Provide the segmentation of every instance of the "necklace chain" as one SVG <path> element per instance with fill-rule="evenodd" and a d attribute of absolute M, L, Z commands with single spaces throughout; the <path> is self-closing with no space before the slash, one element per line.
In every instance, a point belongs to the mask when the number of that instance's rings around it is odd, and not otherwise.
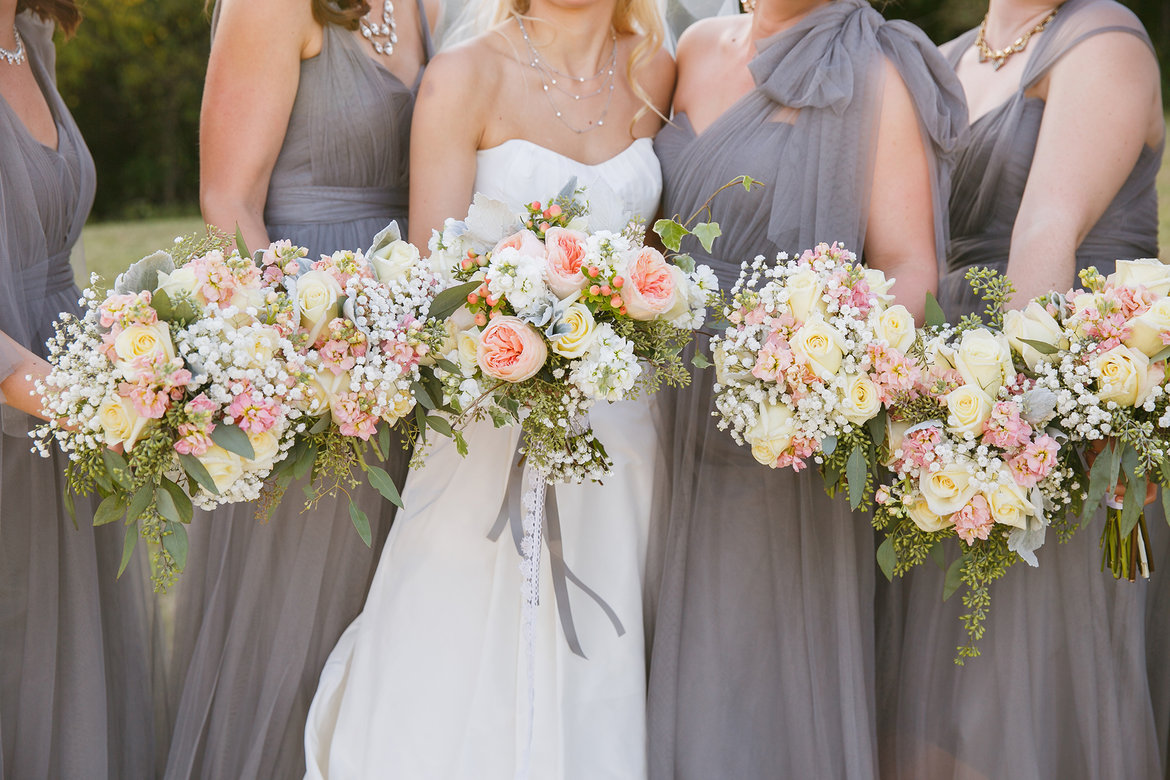
<path fill-rule="evenodd" d="M 986 41 L 986 33 L 989 14 L 985 16 L 980 27 L 974 44 L 978 51 L 980 63 L 991 61 L 994 70 L 998 71 L 1013 54 L 1021 52 L 1025 49 L 1031 38 L 1045 29 L 1057 14 L 1059 7 L 1058 5 L 1038 23 L 1003 49 L 996 50 L 989 47 Z"/>
<path fill-rule="evenodd" d="M 542 90 L 549 105 L 558 120 L 576 134 L 582 134 L 603 126 L 612 102 L 615 85 L 615 77 L 617 49 L 617 40 L 616 31 L 611 28 L 612 47 L 607 64 L 602 65 L 597 72 L 589 76 L 574 76 L 561 72 L 542 58 L 529 36 L 522 17 L 515 16 L 529 55 L 529 65 L 540 75 Z M 569 122 L 553 99 L 552 90 L 558 91 L 572 98 L 574 102 L 595 97 L 607 92 L 605 104 L 596 121 L 588 121 L 584 127 L 578 127 Z M 563 84 L 564 79 L 574 86 L 601 80 L 596 89 L 582 93 L 572 91 Z"/>
<path fill-rule="evenodd" d="M 15 49 L 11 51 L 0 46 L 0 56 L 8 65 L 20 65 L 26 60 L 26 55 L 23 41 L 18 29 L 14 26 L 13 31 L 15 42 Z"/>
<path fill-rule="evenodd" d="M 380 55 L 390 55 L 398 41 L 398 36 L 396 30 L 396 22 L 392 0 L 384 0 L 381 25 L 373 23 L 368 19 L 373 13 L 372 8 L 370 13 L 359 20 L 359 26 L 362 36 L 370 42 L 376 52 Z"/>

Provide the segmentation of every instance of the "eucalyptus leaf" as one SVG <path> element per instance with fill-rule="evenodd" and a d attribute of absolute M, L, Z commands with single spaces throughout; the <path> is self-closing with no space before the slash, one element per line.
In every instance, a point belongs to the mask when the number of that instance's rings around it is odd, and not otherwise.
<path fill-rule="evenodd" d="M 1085 502 L 1082 514 L 1082 522 L 1086 522 L 1096 511 L 1112 484 L 1113 463 L 1116 458 L 1116 450 L 1108 445 L 1097 457 L 1091 468 Z"/>
<path fill-rule="evenodd" d="M 362 510 L 350 499 L 349 504 L 349 512 L 354 526 L 358 532 L 360 537 L 367 547 L 372 547 L 372 534 L 368 518 L 365 512 Z"/>
<path fill-rule="evenodd" d="M 241 257 L 246 258 L 251 257 L 251 253 L 249 250 L 241 228 L 237 222 L 236 228 L 235 239 L 236 247 Z"/>
<path fill-rule="evenodd" d="M 201 486 L 210 493 L 215 495 L 219 495 L 219 491 L 213 479 L 205 467 L 199 459 L 193 455 L 187 454 L 179 454 L 179 459 L 186 474 L 191 480 Z"/>
<path fill-rule="evenodd" d="M 477 281 L 472 281 L 450 287 L 438 293 L 430 304 L 428 317 L 440 320 L 445 320 L 461 307 L 467 303 L 467 296 L 479 288 L 483 282 Z"/>
<path fill-rule="evenodd" d="M 126 527 L 126 534 L 124 541 L 121 562 L 116 577 L 119 579 L 125 571 L 128 565 L 138 541 L 139 533 L 137 521 L 133 524 Z"/>
<path fill-rule="evenodd" d="M 173 496 L 164 488 L 160 485 L 155 489 L 154 494 L 156 508 L 159 514 L 164 518 L 174 523 L 182 523 L 182 518 L 178 508 L 175 503 Z"/>
<path fill-rule="evenodd" d="M 696 225 L 692 233 L 700 242 L 706 252 L 710 254 L 715 239 L 722 235 L 720 225 L 715 222 L 707 222 Z"/>
<path fill-rule="evenodd" d="M 316 460 L 317 454 L 319 449 L 318 445 L 314 443 L 306 447 L 299 457 L 294 466 L 293 471 L 294 478 L 298 479 L 302 479 L 309 475 Z"/>
<path fill-rule="evenodd" d="M 126 506 L 121 494 L 115 493 L 105 498 L 99 505 L 95 511 L 93 521 L 94 528 L 114 522 L 122 517 Z"/>
<path fill-rule="evenodd" d="M 931 292 L 927 291 L 925 303 L 925 324 L 929 327 L 943 327 L 946 323 L 946 317 L 937 299 Z"/>
<path fill-rule="evenodd" d="M 134 522 L 141 518 L 147 511 L 153 502 L 154 492 L 152 486 L 146 485 L 138 490 L 131 498 L 129 505 L 126 512 L 126 520 L 129 522 Z"/>
<path fill-rule="evenodd" d="M 429 391 L 422 382 L 417 381 L 412 383 L 411 388 L 416 401 L 424 408 L 429 411 L 434 411 L 436 408 L 436 404 Z"/>
<path fill-rule="evenodd" d="M 1170 346 L 1166 346 L 1153 356 L 1149 358 L 1149 363 L 1151 364 L 1167 360 L 1170 356 Z"/>
<path fill-rule="evenodd" d="M 875 444 L 881 443 L 886 440 L 887 423 L 887 414 L 886 410 L 883 406 L 874 417 L 867 421 L 868 430 L 871 437 Z"/>
<path fill-rule="evenodd" d="M 453 362 L 445 358 L 441 358 L 436 361 L 437 366 L 449 374 L 456 374 L 460 372 L 460 367 Z"/>
<path fill-rule="evenodd" d="M 188 555 L 188 538 L 185 526 L 179 523 L 171 522 L 167 524 L 167 532 L 162 538 L 162 546 L 171 556 L 174 560 L 176 569 L 181 572 L 185 567 Z"/>
<path fill-rule="evenodd" d="M 837 446 L 838 440 L 836 436 L 828 435 L 821 442 L 821 447 L 823 454 L 827 457 L 831 456 L 835 451 Z"/>
<path fill-rule="evenodd" d="M 310 428 L 308 432 L 310 434 L 319 434 L 325 432 L 329 427 L 332 421 L 331 412 L 327 412 L 318 418 Z"/>
<path fill-rule="evenodd" d="M 852 510 L 857 510 L 863 502 L 866 486 L 868 467 L 864 452 L 860 446 L 855 446 L 849 456 L 846 468 L 847 487 L 850 505 Z"/>
<path fill-rule="evenodd" d="M 166 477 L 161 477 L 160 484 L 169 494 L 177 507 L 181 522 L 188 523 L 193 519 L 193 506 L 190 499 L 181 486 Z"/>
<path fill-rule="evenodd" d="M 1126 487 L 1126 491 L 1123 502 L 1123 507 L 1120 520 L 1120 535 L 1122 539 L 1127 538 L 1136 526 L 1142 514 L 1147 482 L 1144 478 L 1130 479 Z"/>
<path fill-rule="evenodd" d="M 678 222 L 674 220 L 664 219 L 658 219 L 653 226 L 653 231 L 658 234 L 664 246 L 672 251 L 677 252 L 680 250 L 682 239 L 691 232 L 688 229 Z"/>
<path fill-rule="evenodd" d="M 368 466 L 367 476 L 369 483 L 373 487 L 385 498 L 393 504 L 403 509 L 403 504 L 398 490 L 393 480 L 385 470 L 375 465 Z"/>
<path fill-rule="evenodd" d="M 962 569 L 965 562 L 965 557 L 961 556 L 950 565 L 946 572 L 942 597 L 944 602 L 948 600 L 955 593 L 962 583 L 961 580 Z"/>
<path fill-rule="evenodd" d="M 930 548 L 929 556 L 938 567 L 941 570 L 946 570 L 947 568 L 945 557 L 945 550 L 940 540 L 938 541 Z"/>
<path fill-rule="evenodd" d="M 887 537 L 879 546 L 876 552 L 876 558 L 880 569 L 889 581 L 893 580 L 895 570 L 897 563 L 897 557 L 891 537 Z"/>
<path fill-rule="evenodd" d="M 417 442 L 416 446 L 420 446 L 426 443 L 427 425 L 427 418 L 426 411 L 420 406 L 416 405 L 415 410 L 415 420 L 418 432 L 417 435 Z"/>
<path fill-rule="evenodd" d="M 388 458 L 390 449 L 391 441 L 390 426 L 386 421 L 382 421 L 379 425 L 377 430 L 376 443 L 381 458 L 384 462 Z"/>
<path fill-rule="evenodd" d="M 151 303 L 151 307 L 154 309 L 159 320 L 169 323 L 174 317 L 174 308 L 169 295 L 165 290 L 159 289 L 152 294 Z"/>
<path fill-rule="evenodd" d="M 107 448 L 102 451 L 102 458 L 107 472 L 116 484 L 127 490 L 133 488 L 133 475 L 125 458 L 120 454 Z"/>
<path fill-rule="evenodd" d="M 442 435 L 449 437 L 453 437 L 453 431 L 451 425 L 445 418 L 435 415 L 428 415 L 426 418 L 427 425 L 434 430 Z"/>
<path fill-rule="evenodd" d="M 1053 354 L 1059 351 L 1057 347 L 1048 343 L 1036 340 L 1023 338 L 1018 338 L 1019 341 L 1034 349 L 1038 352 L 1044 355 L 1048 355 Z"/>
<path fill-rule="evenodd" d="M 250 440 L 245 432 L 237 426 L 220 423 L 213 428 L 210 435 L 211 439 L 222 448 L 249 460 L 254 459 L 255 453 Z"/>
<path fill-rule="evenodd" d="M 1164 518 L 1169 525 L 1170 523 L 1170 489 L 1161 486 L 1160 490 L 1162 507 L 1164 514 Z"/>

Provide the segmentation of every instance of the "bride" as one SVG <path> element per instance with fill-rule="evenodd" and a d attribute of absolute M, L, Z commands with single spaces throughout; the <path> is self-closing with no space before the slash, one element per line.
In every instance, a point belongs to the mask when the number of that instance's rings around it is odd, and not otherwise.
<path fill-rule="evenodd" d="M 410 473 L 403 494 L 405 506 L 390 533 L 366 605 L 330 655 L 309 715 L 306 744 L 309 777 L 496 778 L 637 778 L 646 776 L 645 673 L 642 591 L 649 520 L 660 450 L 653 402 L 641 400 L 595 406 L 589 418 L 615 465 L 606 483 L 555 487 L 565 563 L 597 599 L 570 584 L 568 604 L 558 604 L 545 553 L 536 628 L 536 660 L 530 670 L 522 622 L 520 558 L 510 532 L 488 539 L 499 518 L 507 521 L 520 480 L 515 464 L 519 426 L 495 429 L 490 421 L 475 423 L 466 431 L 470 454 L 461 458 L 450 439 L 431 444 L 425 465 Z M 436 57 L 425 73 L 415 111 L 411 157 L 411 241 L 422 246 L 447 217 L 464 215 L 477 191 L 519 209 L 532 200 L 548 201 L 575 176 L 596 214 L 590 229 L 621 230 L 630 218 L 652 219 L 657 208 L 662 179 L 651 141 L 669 104 L 674 81 L 674 63 L 662 47 L 662 24 L 653 0 L 499 0 L 490 30 Z M 569 634 L 579 641 L 580 654 L 573 652 Z"/>

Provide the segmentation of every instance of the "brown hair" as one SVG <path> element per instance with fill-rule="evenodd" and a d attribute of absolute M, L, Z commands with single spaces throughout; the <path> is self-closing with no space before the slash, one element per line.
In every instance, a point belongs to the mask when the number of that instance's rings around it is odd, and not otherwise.
<path fill-rule="evenodd" d="M 321 25 L 333 24 L 350 29 L 358 29 L 359 19 L 370 11 L 370 6 L 367 0 L 312 0 L 312 11 L 314 19 Z"/>
<path fill-rule="evenodd" d="M 67 35 L 72 35 L 81 21 L 81 14 L 75 0 L 17 0 L 16 9 L 17 14 L 27 10 L 43 18 L 56 24 Z"/>

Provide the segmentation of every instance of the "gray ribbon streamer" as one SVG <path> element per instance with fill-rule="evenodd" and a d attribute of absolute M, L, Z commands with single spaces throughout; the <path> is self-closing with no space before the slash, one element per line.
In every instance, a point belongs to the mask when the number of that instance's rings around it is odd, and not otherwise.
<path fill-rule="evenodd" d="M 562 533 L 554 486 L 549 484 L 546 494 L 543 522 L 543 535 L 548 552 L 558 617 L 571 652 L 583 658 L 587 658 L 580 643 L 573 618 L 568 588 L 570 582 L 578 587 L 597 604 L 610 621 L 619 637 L 625 635 L 625 629 L 616 612 L 603 598 L 571 570 L 564 559 Z M 506 527 L 510 529 L 517 552 L 521 551 L 523 536 L 522 486 L 523 478 L 522 455 L 519 446 L 510 471 L 505 496 L 495 523 L 487 536 L 490 541 L 498 541 Z"/>

